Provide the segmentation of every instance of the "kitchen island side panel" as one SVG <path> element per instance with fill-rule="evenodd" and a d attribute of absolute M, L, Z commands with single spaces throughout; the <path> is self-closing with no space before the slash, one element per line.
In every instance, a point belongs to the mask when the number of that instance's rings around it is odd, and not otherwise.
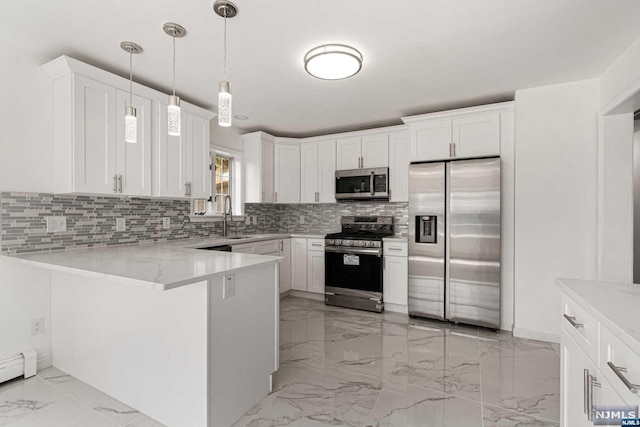
<path fill-rule="evenodd" d="M 52 358 L 54 366 L 169 426 L 207 426 L 207 282 L 201 282 L 168 291 L 161 291 L 122 284 L 111 281 L 52 271 Z"/>

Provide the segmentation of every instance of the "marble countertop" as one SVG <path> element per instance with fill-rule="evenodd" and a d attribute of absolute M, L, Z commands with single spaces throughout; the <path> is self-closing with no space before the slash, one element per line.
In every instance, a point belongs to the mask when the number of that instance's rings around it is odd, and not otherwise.
<path fill-rule="evenodd" d="M 640 354 L 640 284 L 625 284 L 560 278 L 555 281 L 561 289 L 572 298 L 587 308 L 591 314 L 595 317 L 613 333 L 617 335 L 624 342 Z"/>
<path fill-rule="evenodd" d="M 113 279 L 117 281 L 159 290 L 167 290 L 202 281 L 224 274 L 260 265 L 281 262 L 281 257 L 251 254 L 200 250 L 196 248 L 226 245 L 241 244 L 289 237 L 288 234 L 247 235 L 240 238 L 226 238 L 218 237 L 180 240 L 166 243 L 118 246 L 13 255 L 3 255 L 2 259 L 9 260 L 32 266 L 93 277 Z"/>

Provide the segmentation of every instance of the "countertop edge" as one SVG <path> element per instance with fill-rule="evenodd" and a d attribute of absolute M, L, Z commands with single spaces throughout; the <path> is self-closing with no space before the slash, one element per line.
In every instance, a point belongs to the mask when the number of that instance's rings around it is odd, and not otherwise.
<path fill-rule="evenodd" d="M 556 278 L 555 281 L 557 286 L 570 297 L 582 305 L 589 308 L 589 313 L 593 316 L 615 335 L 617 336 L 635 352 L 640 355 L 640 341 L 628 333 L 625 328 L 614 321 L 610 318 L 597 307 L 592 304 L 571 287 L 572 286 L 564 281 L 568 281 L 583 282 L 598 286 L 607 287 L 623 286 L 625 284 L 591 280 L 576 279 L 564 278 Z"/>

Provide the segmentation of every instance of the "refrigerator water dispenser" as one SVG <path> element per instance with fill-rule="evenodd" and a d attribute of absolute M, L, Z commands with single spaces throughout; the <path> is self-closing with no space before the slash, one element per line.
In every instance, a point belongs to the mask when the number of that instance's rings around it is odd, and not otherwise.
<path fill-rule="evenodd" d="M 415 234 L 415 239 L 416 243 L 426 243 L 437 244 L 437 215 L 416 215 L 415 220 L 416 229 Z"/>

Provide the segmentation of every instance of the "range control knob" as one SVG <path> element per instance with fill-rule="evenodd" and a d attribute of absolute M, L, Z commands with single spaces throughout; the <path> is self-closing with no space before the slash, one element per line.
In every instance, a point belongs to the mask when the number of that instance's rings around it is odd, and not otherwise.
<path fill-rule="evenodd" d="M 335 244 L 335 240 L 331 239 L 327 239 L 326 242 L 327 245 L 333 245 Z"/>
<path fill-rule="evenodd" d="M 367 242 L 366 246 L 369 247 L 373 247 L 375 244 L 376 243 L 372 241 L 368 241 L 370 242 Z"/>
<path fill-rule="evenodd" d="M 354 244 L 355 243 L 351 240 L 344 241 L 344 246 L 353 246 Z"/>
<path fill-rule="evenodd" d="M 335 241 L 335 245 L 339 246 L 342 245 L 342 240 L 338 240 L 340 239 L 336 240 Z"/>

